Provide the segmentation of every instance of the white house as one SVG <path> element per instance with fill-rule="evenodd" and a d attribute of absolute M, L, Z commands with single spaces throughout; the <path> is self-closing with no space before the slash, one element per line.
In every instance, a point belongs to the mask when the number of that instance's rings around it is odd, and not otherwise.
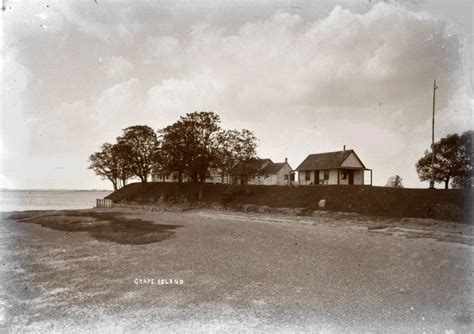
<path fill-rule="evenodd" d="M 274 163 L 269 159 L 256 159 L 246 163 L 251 163 L 253 168 L 258 171 L 258 175 L 249 180 L 248 184 L 257 185 L 290 185 L 294 180 L 295 172 L 288 163 L 286 158 L 284 162 Z M 238 177 L 235 175 L 228 174 L 218 170 L 211 170 L 209 175 L 206 179 L 206 183 L 223 184 L 230 184 L 239 183 Z M 163 172 L 158 169 L 154 169 L 151 175 L 152 182 L 178 182 L 178 174 L 175 172 L 169 173 Z M 183 176 L 183 182 L 187 182 L 190 180 L 187 177 Z"/>
<path fill-rule="evenodd" d="M 345 146 L 342 151 L 331 152 L 312 154 L 308 155 L 304 161 L 295 169 L 298 171 L 298 184 L 303 185 L 364 185 L 364 177 L 365 171 L 370 171 L 370 185 L 372 185 L 372 170 L 366 168 L 353 149 L 345 150 Z"/>
<path fill-rule="evenodd" d="M 294 171 L 288 163 L 286 157 L 284 162 L 274 163 L 269 159 L 261 159 L 262 163 L 259 175 L 253 178 L 249 182 L 249 184 L 258 185 L 290 185 L 294 180 Z"/>

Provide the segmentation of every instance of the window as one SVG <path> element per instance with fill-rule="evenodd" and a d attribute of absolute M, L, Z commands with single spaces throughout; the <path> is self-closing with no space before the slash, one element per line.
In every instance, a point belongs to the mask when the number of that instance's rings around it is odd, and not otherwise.
<path fill-rule="evenodd" d="M 284 176 L 284 180 L 287 181 L 288 181 L 288 174 L 285 174 Z"/>
<path fill-rule="evenodd" d="M 341 174 L 341 178 L 342 180 L 346 180 L 347 176 L 347 172 L 346 171 L 342 171 Z"/>
<path fill-rule="evenodd" d="M 295 181 L 295 174 L 292 172 L 290 175 L 290 181 Z"/>
<path fill-rule="evenodd" d="M 306 181 L 310 181 L 310 171 L 306 171 L 305 178 Z"/>
<path fill-rule="evenodd" d="M 324 178 L 325 182 L 327 180 L 329 180 L 329 170 L 324 170 Z"/>

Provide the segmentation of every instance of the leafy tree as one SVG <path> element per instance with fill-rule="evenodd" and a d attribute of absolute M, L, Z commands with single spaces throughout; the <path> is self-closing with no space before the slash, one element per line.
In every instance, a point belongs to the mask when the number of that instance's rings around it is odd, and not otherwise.
<path fill-rule="evenodd" d="M 194 112 L 188 114 L 180 119 L 181 125 L 183 132 L 183 139 L 188 149 L 188 159 L 186 168 L 186 172 L 191 179 L 195 182 L 204 183 L 209 174 L 210 169 L 220 167 L 223 147 L 225 143 L 225 136 L 220 126 L 220 116 L 212 112 Z"/>
<path fill-rule="evenodd" d="M 193 112 L 181 117 L 178 121 L 166 128 L 161 132 L 163 144 L 160 153 L 160 163 L 167 172 L 178 172 L 178 178 L 182 180 L 182 174 L 188 176 L 192 181 L 200 184 L 199 191 L 199 200 L 203 195 L 203 189 L 202 185 L 210 174 L 211 169 L 215 169 L 222 167 L 224 156 L 224 148 L 226 141 L 225 131 L 220 126 L 220 116 L 212 112 Z"/>
<path fill-rule="evenodd" d="M 89 169 L 92 169 L 96 174 L 100 176 L 104 179 L 107 179 L 112 182 L 114 190 L 118 190 L 118 181 L 121 177 L 120 161 L 114 149 L 114 144 L 106 143 L 101 146 L 101 151 L 94 153 L 89 157 Z"/>
<path fill-rule="evenodd" d="M 132 174 L 140 179 L 142 183 L 147 183 L 147 178 L 151 171 L 157 160 L 157 155 L 159 148 L 159 142 L 156 133 L 151 127 L 144 125 L 135 125 L 127 128 L 123 130 L 123 135 L 117 138 L 117 142 L 123 153 L 122 158 L 130 164 L 130 170 Z"/>
<path fill-rule="evenodd" d="M 403 188 L 402 180 L 403 180 L 399 175 L 395 175 L 395 176 L 390 177 L 387 182 L 385 186 L 387 187 L 398 188 Z"/>
<path fill-rule="evenodd" d="M 462 176 L 454 176 L 451 182 L 451 187 L 454 188 L 458 189 L 465 188 L 470 188 L 472 184 L 471 178 L 470 177 Z"/>
<path fill-rule="evenodd" d="M 238 178 L 248 193 L 248 181 L 253 177 L 261 173 L 256 152 L 257 143 L 257 139 L 252 131 L 245 129 L 241 131 L 233 130 L 226 131 L 224 134 L 224 149 L 222 155 L 223 167 L 223 171 L 234 176 L 236 180 Z"/>
<path fill-rule="evenodd" d="M 256 158 L 256 138 L 250 130 L 221 130 L 219 116 L 211 112 L 194 112 L 182 117 L 176 122 L 160 131 L 161 142 L 160 159 L 160 166 L 165 173 L 178 172 L 178 182 L 182 182 L 183 174 L 194 182 L 204 183 L 213 168 L 236 176 L 241 176 L 244 181 L 255 171 L 247 166 L 241 163 Z"/>
<path fill-rule="evenodd" d="M 472 150 L 472 139 L 473 131 L 467 131 L 461 135 L 455 134 L 449 135 L 434 144 L 435 159 L 434 168 L 434 177 L 436 182 L 444 182 L 447 190 L 451 179 L 458 180 L 455 182 L 467 183 L 460 180 L 465 180 L 470 178 L 472 170 L 472 162 L 471 158 Z M 432 151 L 425 151 L 425 155 L 416 163 L 416 169 L 421 181 L 427 181 L 431 180 L 432 162 Z"/>
<path fill-rule="evenodd" d="M 183 176 L 188 166 L 192 152 L 190 147 L 188 145 L 186 129 L 184 124 L 182 121 L 178 121 L 173 124 L 164 128 L 160 132 L 161 145 L 160 152 L 158 159 L 158 163 L 162 171 L 169 173 L 177 172 L 178 182 L 181 184 L 183 180 Z"/>
<path fill-rule="evenodd" d="M 129 178 L 133 177 L 133 173 L 131 164 L 128 158 L 130 153 L 129 150 L 129 146 L 117 143 L 113 145 L 112 149 L 118 160 L 119 184 L 120 187 L 120 181 L 122 187 L 126 185 Z"/>

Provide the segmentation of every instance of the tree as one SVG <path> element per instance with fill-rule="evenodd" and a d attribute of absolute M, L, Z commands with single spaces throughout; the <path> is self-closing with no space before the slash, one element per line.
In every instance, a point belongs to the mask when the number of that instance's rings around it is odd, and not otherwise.
<path fill-rule="evenodd" d="M 104 179 L 107 179 L 112 182 L 114 190 L 118 190 L 118 181 L 121 176 L 120 161 L 114 149 L 114 145 L 109 143 L 104 143 L 101 147 L 101 151 L 92 154 L 89 158 L 89 169 L 93 169 L 96 174 L 100 176 Z"/>
<path fill-rule="evenodd" d="M 460 189 L 465 188 L 463 189 L 469 188 L 472 186 L 472 182 L 470 177 L 454 176 L 451 182 L 451 187 L 456 189 Z"/>
<path fill-rule="evenodd" d="M 181 181 L 183 173 L 194 182 L 200 184 L 198 197 L 202 200 L 203 192 L 203 187 L 202 185 L 210 174 L 210 169 L 216 169 L 222 166 L 224 146 L 226 138 L 225 131 L 220 128 L 220 116 L 212 112 L 193 112 L 181 117 L 178 121 L 162 130 L 161 135 L 163 144 L 160 151 L 160 162 L 165 171 L 172 172 L 178 172 L 178 177 Z"/>
<path fill-rule="evenodd" d="M 186 174 L 195 182 L 204 183 L 208 175 L 211 168 L 217 168 L 221 166 L 222 151 L 225 144 L 225 136 L 220 126 L 220 116 L 212 112 L 194 112 L 186 114 L 186 116 L 180 118 L 182 133 L 184 142 L 187 147 L 188 157 L 186 167 Z"/>
<path fill-rule="evenodd" d="M 236 179 L 240 180 L 241 185 L 245 187 L 246 192 L 249 192 L 248 185 L 248 181 L 253 177 L 257 175 L 261 172 L 256 152 L 257 143 L 257 139 L 252 131 L 245 129 L 241 131 L 233 130 L 226 131 L 224 135 L 224 149 L 222 155 L 223 166 L 222 167 L 223 171 L 234 176 Z"/>
<path fill-rule="evenodd" d="M 464 157 L 465 162 L 464 167 L 459 175 L 454 176 L 450 185 L 454 188 L 470 188 L 472 185 L 472 152 L 473 154 L 472 140 L 474 132 L 471 130 L 463 133 L 460 137 L 460 141 L 463 148 L 462 150 Z"/>
<path fill-rule="evenodd" d="M 113 145 L 112 149 L 118 160 L 119 187 L 123 187 L 127 184 L 127 180 L 131 177 L 133 177 L 133 173 L 131 164 L 128 158 L 129 154 L 129 147 L 122 144 L 118 143 Z M 121 186 L 120 184 L 121 181 Z"/>
<path fill-rule="evenodd" d="M 449 135 L 441 139 L 434 144 L 435 159 L 434 170 L 435 182 L 444 182 L 447 190 L 451 179 L 457 180 L 456 182 L 466 183 L 459 180 L 465 180 L 470 178 L 472 170 L 472 163 L 471 159 L 472 149 L 472 139 L 473 131 L 467 131 L 461 135 L 455 134 Z M 416 164 L 416 169 L 421 181 L 431 180 L 432 160 L 432 152 L 427 150 L 424 155 Z"/>
<path fill-rule="evenodd" d="M 157 155 L 159 148 L 159 142 L 156 133 L 151 127 L 144 125 L 135 125 L 127 128 L 123 130 L 123 135 L 117 138 L 117 142 L 123 153 L 122 158 L 129 163 L 131 174 L 138 177 L 144 185 L 147 181 L 147 178 L 155 164 L 157 160 Z"/>
<path fill-rule="evenodd" d="M 158 159 L 158 163 L 162 170 L 167 173 L 172 173 L 176 172 L 178 177 L 178 183 L 181 184 L 183 180 L 183 175 L 187 169 L 190 159 L 192 153 L 191 148 L 187 144 L 187 135 L 185 126 L 183 121 L 178 121 L 173 124 L 159 131 L 160 135 L 161 143 L 160 153 Z"/>
<path fill-rule="evenodd" d="M 403 180 L 399 175 L 395 175 L 395 176 L 390 177 L 387 182 L 385 186 L 386 187 L 399 188 L 403 188 L 402 180 Z"/>

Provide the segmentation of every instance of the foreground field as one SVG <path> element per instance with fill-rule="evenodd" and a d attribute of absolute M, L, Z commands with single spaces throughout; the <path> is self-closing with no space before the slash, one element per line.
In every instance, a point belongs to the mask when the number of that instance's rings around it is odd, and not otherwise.
<path fill-rule="evenodd" d="M 1 275 L 0 280 L 0 332 L 65 332 L 179 331 L 184 328 L 197 332 L 264 330 L 268 331 L 373 332 L 470 332 L 473 328 L 472 226 L 425 220 L 377 219 L 338 213 L 323 213 L 319 216 L 303 218 L 204 210 L 179 213 L 112 210 L 95 210 L 34 212 L 4 216 L 0 228 Z"/>

